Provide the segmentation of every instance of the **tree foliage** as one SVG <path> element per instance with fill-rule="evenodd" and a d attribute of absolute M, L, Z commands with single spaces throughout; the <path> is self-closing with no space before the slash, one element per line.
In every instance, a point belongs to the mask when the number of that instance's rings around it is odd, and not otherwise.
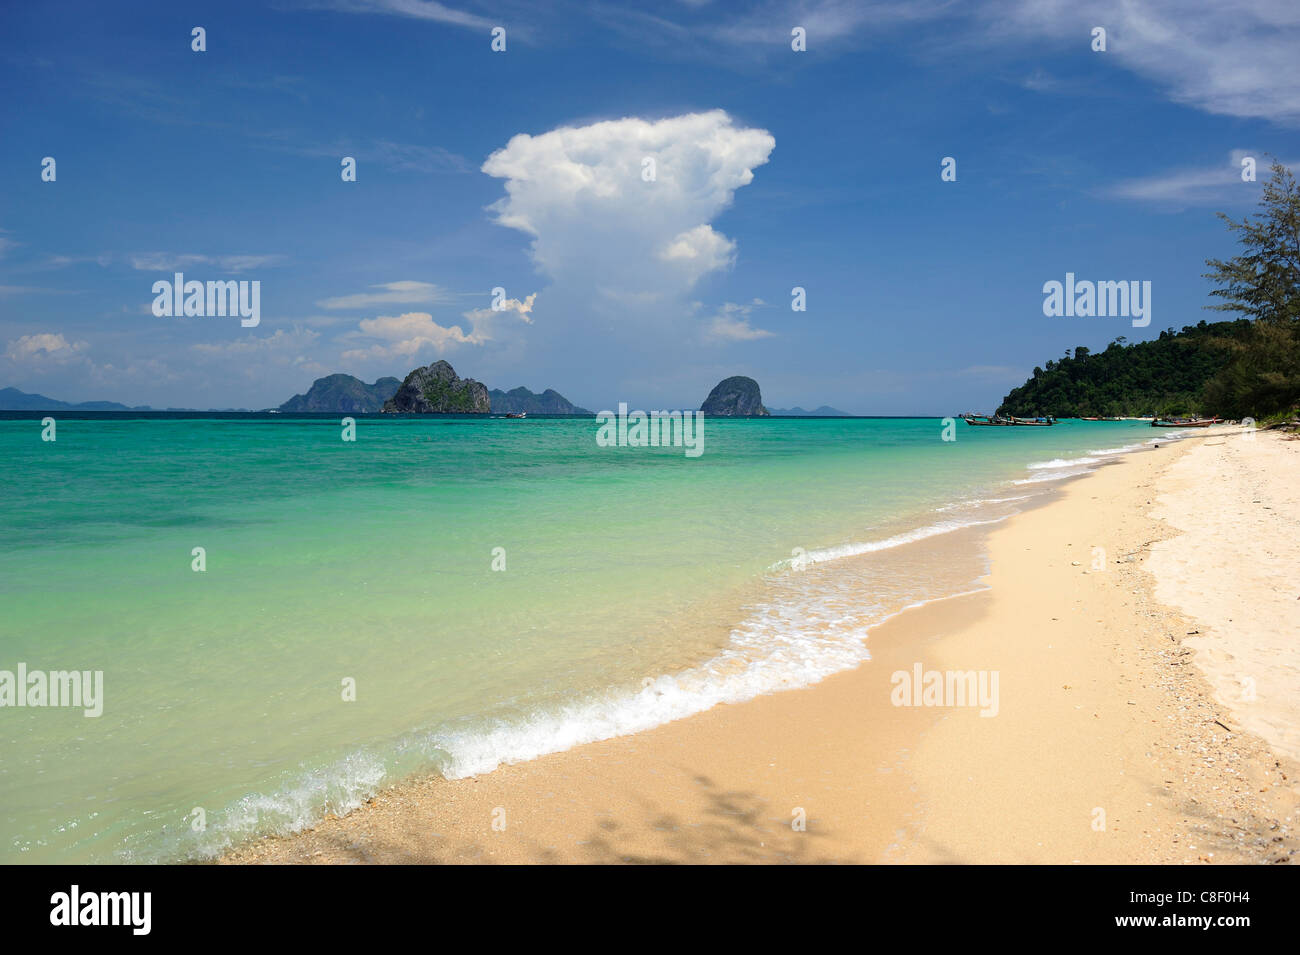
<path fill-rule="evenodd" d="M 1127 344 L 1122 336 L 1102 351 L 1091 354 L 1087 348 L 1075 348 L 1073 356 L 1047 362 L 1045 368 L 1035 368 L 1033 377 L 1005 397 L 997 413 L 1020 416 L 1053 415 L 1059 417 L 1121 416 L 1186 413 L 1219 413 L 1204 402 L 1206 384 L 1225 368 L 1231 359 L 1230 343 L 1241 341 L 1251 332 L 1251 322 L 1242 320 L 1186 326 L 1179 332 L 1165 330 L 1155 341 Z"/>
<path fill-rule="evenodd" d="M 1264 184 L 1259 204 L 1262 210 L 1256 217 L 1248 216 L 1239 223 L 1222 213 L 1218 214 L 1243 247 L 1243 253 L 1229 260 L 1210 259 L 1205 262 L 1213 270 L 1204 276 L 1220 286 L 1209 294 L 1225 301 L 1207 307 L 1216 310 L 1237 312 L 1263 322 L 1283 324 L 1300 319 L 1300 192 L 1291 171 L 1275 160 L 1271 167 L 1272 177 Z"/>
<path fill-rule="evenodd" d="M 1220 214 L 1243 248 L 1242 254 L 1226 261 L 1211 258 L 1206 264 L 1213 270 L 1205 275 L 1219 287 L 1210 294 L 1223 300 L 1209 308 L 1241 313 L 1254 320 L 1249 332 L 1240 338 L 1222 343 L 1230 357 L 1224 368 L 1208 382 L 1204 394 L 1206 402 L 1223 409 L 1220 413 L 1234 417 L 1249 415 L 1260 419 L 1294 409 L 1300 402 L 1300 190 L 1291 172 L 1278 161 L 1272 162 L 1270 180 L 1264 184 L 1260 202 L 1261 212 L 1238 223 Z"/>
<path fill-rule="evenodd" d="M 1031 379 L 1007 395 L 997 413 L 1024 416 L 1051 414 L 1059 417 L 1191 413 L 1260 419 L 1291 411 L 1300 405 L 1300 188 L 1289 169 L 1274 160 L 1270 178 L 1262 187 L 1259 212 L 1238 222 L 1219 213 L 1241 245 L 1242 253 L 1228 260 L 1208 259 L 1206 277 L 1218 286 L 1209 293 L 1218 300 L 1207 308 L 1238 313 L 1245 318 L 1162 332 L 1158 340 L 1128 345 L 1121 337 L 1097 355 L 1082 347 L 1035 370 Z"/>

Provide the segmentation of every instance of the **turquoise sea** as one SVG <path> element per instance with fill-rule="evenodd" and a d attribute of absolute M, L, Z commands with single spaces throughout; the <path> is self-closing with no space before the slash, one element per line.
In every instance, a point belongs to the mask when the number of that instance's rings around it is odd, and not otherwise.
<path fill-rule="evenodd" d="M 1167 436 L 1140 422 L 1063 422 L 1054 428 L 974 428 L 957 421 L 954 441 L 943 441 L 939 419 L 707 419 L 705 453 L 693 459 L 680 448 L 600 447 L 594 419 L 357 418 L 355 442 L 343 441 L 339 418 L 270 415 L 58 417 L 56 441 L 42 441 L 39 415 L 8 414 L 0 424 L 0 671 L 103 671 L 103 715 L 68 708 L 0 706 L 0 862 L 144 862 L 209 858 L 246 838 L 303 827 L 415 772 L 464 776 L 600 738 L 632 732 L 730 701 L 809 683 L 869 659 L 869 628 L 909 605 L 975 588 L 985 568 L 978 545 L 936 561 L 933 543 L 966 528 L 991 527 L 1064 479 Z M 194 570 L 194 548 L 204 548 L 206 568 Z"/>

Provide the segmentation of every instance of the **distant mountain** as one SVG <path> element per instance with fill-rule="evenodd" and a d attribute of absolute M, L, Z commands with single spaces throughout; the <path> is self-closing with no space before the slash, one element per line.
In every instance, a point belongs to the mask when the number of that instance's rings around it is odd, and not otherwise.
<path fill-rule="evenodd" d="M 381 377 L 373 385 L 368 385 L 359 379 L 347 374 L 334 374 L 316 380 L 305 395 L 297 394 L 280 406 L 280 412 L 312 412 L 377 413 L 381 411 L 385 403 L 394 396 L 402 383 L 394 377 Z"/>
<path fill-rule="evenodd" d="M 849 417 L 853 415 L 828 406 L 824 405 L 814 410 L 808 411 L 797 406 L 791 409 L 769 409 L 770 414 L 774 416 L 791 416 L 812 417 L 816 416 L 837 417 Z"/>
<path fill-rule="evenodd" d="M 102 401 L 94 401 L 78 403 L 68 403 L 37 394 L 31 394 L 9 387 L 0 390 L 0 410 L 12 411 L 65 410 L 137 411 L 152 410 L 149 406 L 130 407 L 116 402 Z"/>
<path fill-rule="evenodd" d="M 382 407 L 383 413 L 462 413 L 485 414 L 490 412 L 490 400 L 486 386 L 476 380 L 460 378 L 448 362 L 440 360 L 427 366 L 413 369 L 400 384 L 396 392 Z"/>
<path fill-rule="evenodd" d="M 557 392 L 549 388 L 538 395 L 522 386 L 507 392 L 496 389 L 489 390 L 491 412 L 496 413 L 568 414 L 587 415 L 593 414 L 586 409 L 574 405 Z"/>
<path fill-rule="evenodd" d="M 305 395 L 296 395 L 280 406 L 280 412 L 315 412 L 378 413 L 396 396 L 404 383 L 393 377 L 380 378 L 372 386 L 348 374 L 334 374 L 316 380 Z M 537 394 L 525 387 L 518 387 L 507 392 L 497 389 L 488 392 L 491 411 L 497 413 L 570 414 L 592 414 L 587 410 L 574 405 L 553 389 Z M 445 379 L 459 388 L 460 381 L 473 381 L 456 377 L 450 366 L 443 362 L 420 370 L 427 390 L 434 387 L 436 380 Z M 417 387 L 400 402 L 405 410 L 426 410 L 436 404 L 441 410 L 444 403 L 436 401 L 426 407 L 416 400 Z M 462 404 L 452 400 L 443 410 L 459 410 Z M 464 408 L 479 407 L 471 401 Z M 439 370 L 436 365 L 446 365 L 445 369 Z"/>

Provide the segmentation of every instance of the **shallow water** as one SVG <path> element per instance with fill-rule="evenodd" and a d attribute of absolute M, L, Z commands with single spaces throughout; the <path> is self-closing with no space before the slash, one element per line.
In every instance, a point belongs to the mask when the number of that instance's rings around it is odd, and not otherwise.
<path fill-rule="evenodd" d="M 978 551 L 939 563 L 918 541 L 1002 519 L 1050 486 L 1154 438 L 1140 422 L 1066 422 L 1051 428 L 957 428 L 956 441 L 944 442 L 938 419 L 707 419 L 704 455 L 692 459 L 679 448 L 599 448 L 593 419 L 358 419 L 356 442 L 344 442 L 338 419 L 254 415 L 189 418 L 60 418 L 56 442 L 41 441 L 39 420 L 23 415 L 0 421 L 0 669 L 103 671 L 104 713 L 90 719 L 74 708 L 0 707 L 0 862 L 156 861 L 208 857 L 245 838 L 301 827 L 415 771 L 459 776 L 688 715 L 719 702 L 809 683 L 869 658 L 868 629 L 905 606 L 973 587 L 984 568 Z M 206 570 L 191 569 L 197 547 L 205 548 Z"/>

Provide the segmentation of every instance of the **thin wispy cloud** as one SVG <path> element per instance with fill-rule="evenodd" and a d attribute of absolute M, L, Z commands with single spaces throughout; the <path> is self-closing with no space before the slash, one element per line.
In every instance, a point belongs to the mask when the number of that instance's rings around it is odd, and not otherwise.
<path fill-rule="evenodd" d="M 333 370 L 319 361 L 312 353 L 320 336 L 316 331 L 295 324 L 288 328 L 281 328 L 268 335 L 238 336 L 225 341 L 197 343 L 188 347 L 186 364 L 196 363 L 202 365 L 210 375 L 224 376 L 229 381 L 247 382 L 251 385 L 269 379 L 280 381 L 323 376 Z M 239 403 L 247 403 L 244 397 Z"/>
<path fill-rule="evenodd" d="M 1211 166 L 1174 169 L 1148 176 L 1129 179 L 1101 191 L 1104 197 L 1184 206 L 1193 205 L 1230 205 L 1256 201 L 1259 195 L 1257 181 L 1245 181 L 1242 177 L 1244 159 L 1254 158 L 1256 180 L 1267 178 L 1270 159 L 1259 151 L 1236 149 L 1231 151 L 1224 163 Z M 1295 168 L 1295 162 L 1285 162 L 1291 168 Z"/>
<path fill-rule="evenodd" d="M 231 255 L 215 256 L 200 254 L 180 254 L 161 252 L 133 254 L 130 258 L 132 268 L 141 271 L 177 271 L 197 265 L 212 266 L 222 271 L 233 273 L 239 273 L 254 269 L 274 266 L 285 260 L 283 255 Z"/>
<path fill-rule="evenodd" d="M 358 179 L 366 177 L 365 167 L 372 162 L 390 170 L 415 172 L 428 175 L 447 174 L 469 174 L 475 172 L 475 164 L 463 156 L 440 146 L 399 142 L 389 139 L 365 140 L 339 139 L 332 142 L 321 142 L 297 130 L 282 129 L 267 131 L 248 130 L 244 132 L 264 147 L 301 156 L 330 159 L 336 166 L 342 157 L 350 156 L 358 160 Z"/>
<path fill-rule="evenodd" d="M 68 74 L 73 86 L 85 95 L 128 116 L 164 125 L 178 125 L 195 126 L 208 125 L 198 101 L 193 97 L 178 93 L 174 87 L 145 77 L 116 70 L 88 72 L 74 69 Z"/>
<path fill-rule="evenodd" d="M 310 101 L 307 82 L 304 77 L 288 75 L 274 75 L 267 77 L 251 77 L 243 73 L 236 75 L 226 76 L 219 80 L 220 84 L 229 88 L 255 91 L 260 93 L 271 92 L 282 93 L 293 97 L 304 104 Z"/>
<path fill-rule="evenodd" d="M 213 118 L 196 100 L 177 95 L 169 87 L 149 79 L 120 72 L 74 73 L 73 84 L 86 95 L 129 116 L 165 126 L 201 127 L 226 135 L 240 136 L 262 147 L 301 156 L 327 158 L 337 164 L 343 156 L 353 156 L 362 164 L 375 163 L 386 169 L 432 174 L 467 174 L 475 171 L 475 162 L 438 145 L 400 142 L 391 138 L 342 137 L 332 140 L 321 140 L 309 131 L 288 127 L 266 129 L 254 123 L 229 121 Z M 225 77 L 218 82 L 232 88 L 259 91 L 273 90 L 293 95 L 306 104 L 309 98 L 299 77 L 275 75 L 267 79 L 249 79 L 241 76 Z"/>
<path fill-rule="evenodd" d="M 876 43 L 895 28 L 910 24 L 922 24 L 940 17 L 951 4 L 950 0 L 808 0 L 792 3 L 781 0 L 763 0 L 757 3 L 683 3 L 674 8 L 661 5 L 650 12 L 616 2 L 592 4 L 586 14 L 592 21 L 639 47 L 653 46 L 660 55 L 719 61 L 720 46 L 726 50 L 725 63 L 744 70 L 791 51 L 792 29 L 802 26 L 810 49 L 848 49 L 858 45 Z"/>
<path fill-rule="evenodd" d="M 1020 86 L 1025 89 L 1036 92 L 1046 92 L 1058 90 L 1062 86 L 1061 82 L 1040 68 L 1034 70 L 1020 81 Z"/>
<path fill-rule="evenodd" d="M 401 143 L 385 140 L 376 140 L 368 150 L 361 151 L 371 155 L 379 162 L 390 169 L 414 171 L 429 174 L 446 172 L 468 173 L 473 171 L 473 165 L 466 158 L 441 147 Z"/>
<path fill-rule="evenodd" d="M 113 261 L 113 256 L 107 253 L 90 256 L 77 256 L 57 255 L 51 256 L 40 262 L 27 267 L 31 271 L 57 270 L 83 264 L 94 264 L 101 267 L 108 267 Z"/>
<path fill-rule="evenodd" d="M 381 305 L 400 304 L 406 305 L 419 304 L 431 305 L 453 301 L 457 297 L 435 284 L 408 280 L 373 285 L 369 288 L 380 290 L 330 298 L 316 302 L 317 306 L 328 310 L 345 309 L 365 309 Z"/>
<path fill-rule="evenodd" d="M 354 14 L 381 14 L 428 21 L 475 29 L 491 29 L 493 22 L 481 16 L 447 6 L 434 0 L 303 0 L 298 6 L 314 9 L 325 9 Z"/>
<path fill-rule="evenodd" d="M 28 294 L 60 295 L 67 294 L 79 294 L 78 290 L 62 289 L 55 289 L 44 287 L 9 285 L 0 285 L 0 297 Z"/>
<path fill-rule="evenodd" d="M 1300 125 L 1300 73 L 1294 66 L 1300 51 L 1300 5 L 1291 0 L 1225 0 L 1211 4 L 1182 0 L 1106 0 L 1082 5 L 1074 0 L 995 0 L 975 5 L 939 0 L 856 2 L 852 0 L 804 0 L 800 2 L 760 2 L 739 10 L 733 5 L 650 14 L 607 3 L 593 7 L 592 17 L 608 29 L 658 49 L 717 60 L 717 43 L 726 43 L 734 67 L 790 50 L 791 28 L 801 25 L 806 31 L 808 49 L 841 53 L 868 48 L 925 29 L 924 41 L 941 46 L 984 47 L 1013 52 L 1040 49 L 1090 51 L 1091 30 L 1099 25 L 1107 30 L 1107 52 L 1097 54 L 1099 66 L 1115 65 L 1156 83 L 1171 100 L 1215 114 L 1264 119 L 1287 125 Z M 1039 69 L 1020 84 L 1043 92 L 1066 87 Z"/>
<path fill-rule="evenodd" d="M 113 263 L 114 257 L 108 252 L 94 255 L 65 255 L 59 254 L 47 255 L 38 259 L 17 263 L 7 264 L 7 268 L 19 272 L 33 272 L 54 271 L 85 264 L 94 264 L 101 267 L 106 267 Z M 20 247 L 22 243 L 7 239 L 0 234 L 0 259 L 8 250 Z"/>
<path fill-rule="evenodd" d="M 834 43 L 849 38 L 861 38 L 868 32 L 930 21 L 952 10 L 952 4 L 946 0 L 806 0 L 797 3 L 779 2 L 762 3 L 737 17 L 729 7 L 721 7 L 717 13 L 728 15 L 728 19 L 718 24 L 717 36 L 733 44 L 755 45 L 766 44 L 789 51 L 792 29 L 797 26 L 805 29 L 808 44 Z"/>
<path fill-rule="evenodd" d="M 240 337 L 228 341 L 213 343 L 198 343 L 191 346 L 191 350 L 197 354 L 216 357 L 247 356 L 258 354 L 279 354 L 283 362 L 298 364 L 291 353 L 308 348 L 319 336 L 319 332 L 295 326 L 290 329 L 280 329 L 269 335 Z"/>
<path fill-rule="evenodd" d="M 1107 30 L 1107 51 L 1095 56 L 1112 58 L 1117 64 L 1162 86 L 1173 100 L 1215 114 L 1265 119 L 1288 125 L 1300 125 L 1300 72 L 1294 67 L 1300 52 L 1300 6 L 1292 0 L 1223 0 L 1213 3 L 1189 3 L 1184 0 L 1148 0 L 1140 4 L 1122 0 L 1109 0 L 1083 5 L 1067 0 L 998 0 L 981 11 L 987 37 L 997 42 L 1042 38 L 1087 51 L 1093 27 L 1101 26 Z"/>

